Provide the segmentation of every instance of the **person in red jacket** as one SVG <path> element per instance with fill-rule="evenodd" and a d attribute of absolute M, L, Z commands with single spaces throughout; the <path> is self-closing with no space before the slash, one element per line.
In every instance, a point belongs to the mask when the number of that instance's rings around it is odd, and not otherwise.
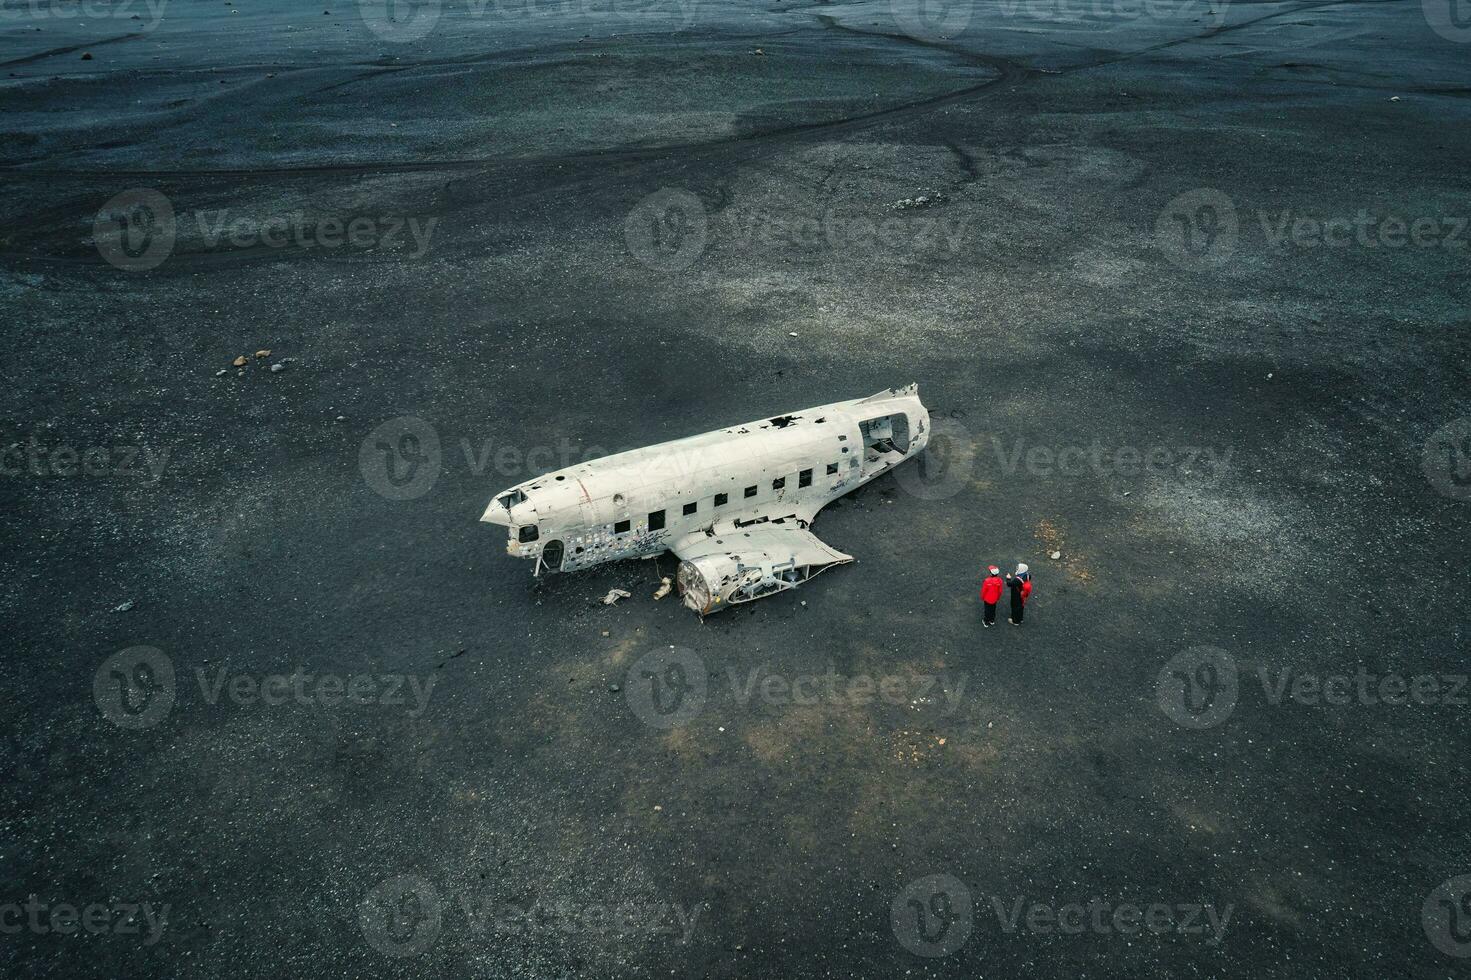
<path fill-rule="evenodd" d="M 1018 563 L 1015 573 L 1006 576 L 1006 584 L 1010 591 L 1010 617 L 1009 622 L 1013 625 L 1020 625 L 1024 616 L 1025 604 L 1032 591 L 1032 584 L 1028 565 L 1024 563 Z"/>
<path fill-rule="evenodd" d="M 991 565 L 988 569 L 989 575 L 983 582 L 980 594 L 984 609 L 983 620 L 983 627 L 988 628 L 994 624 L 996 613 L 996 606 L 1003 591 L 1004 585 L 997 566 Z"/>

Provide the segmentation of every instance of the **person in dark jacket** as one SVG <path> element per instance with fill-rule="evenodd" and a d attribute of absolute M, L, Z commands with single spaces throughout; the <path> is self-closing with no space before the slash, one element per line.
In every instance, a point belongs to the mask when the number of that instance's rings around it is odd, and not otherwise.
<path fill-rule="evenodd" d="M 1010 615 L 1009 622 L 1013 625 L 1020 625 L 1023 620 L 1026 602 L 1032 591 L 1032 584 L 1028 565 L 1024 563 L 1018 563 L 1014 574 L 1008 574 L 1005 581 L 1010 593 Z"/>
<path fill-rule="evenodd" d="M 988 569 L 989 575 L 983 582 L 980 594 L 984 609 L 983 620 L 983 627 L 988 628 L 992 626 L 995 620 L 997 604 L 1004 588 L 1004 584 L 997 566 L 991 565 Z"/>

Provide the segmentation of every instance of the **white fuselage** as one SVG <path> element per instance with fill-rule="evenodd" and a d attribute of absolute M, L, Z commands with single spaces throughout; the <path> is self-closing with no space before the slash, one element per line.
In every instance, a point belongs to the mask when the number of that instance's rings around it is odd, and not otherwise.
<path fill-rule="evenodd" d="M 481 520 L 510 528 L 509 555 L 536 560 L 536 573 L 577 570 L 610 561 L 661 554 L 696 534 L 715 535 L 753 524 L 790 518 L 805 527 L 824 505 L 921 452 L 930 439 L 929 415 L 913 386 L 861 399 L 829 404 L 596 459 L 537 477 L 495 495 Z"/>

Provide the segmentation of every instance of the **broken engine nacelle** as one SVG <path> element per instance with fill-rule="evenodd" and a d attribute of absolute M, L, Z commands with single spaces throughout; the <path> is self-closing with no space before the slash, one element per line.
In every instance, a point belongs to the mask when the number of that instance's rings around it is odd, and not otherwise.
<path fill-rule="evenodd" d="M 702 615 L 708 615 L 726 608 L 796 587 L 823 569 L 852 560 L 846 556 L 838 556 L 840 560 L 799 565 L 796 556 L 777 558 L 769 554 L 739 555 L 716 553 L 681 562 L 677 575 L 677 583 L 684 605 Z"/>

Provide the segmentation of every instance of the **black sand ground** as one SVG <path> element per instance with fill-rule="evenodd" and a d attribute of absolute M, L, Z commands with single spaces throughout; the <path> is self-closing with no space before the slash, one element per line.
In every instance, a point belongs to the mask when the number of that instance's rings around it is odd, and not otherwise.
<path fill-rule="evenodd" d="M 1471 951 L 1466 761 L 1467 548 L 1468 264 L 1469 47 L 1434 2 L 886 5 L 489 5 L 407 8 L 176 0 L 166 6 L 6 6 L 0 28 L 0 279 L 5 317 L 3 606 L 9 639 L 0 948 L 12 976 L 1455 976 Z M 557 464 L 914 381 L 942 429 L 924 469 L 881 481 L 821 516 L 817 533 L 860 559 L 797 592 L 702 622 L 653 590 L 673 561 L 609 567 L 536 585 L 478 513 L 495 491 Z M 248 685 L 297 670 L 316 677 L 408 675 L 428 700 L 330 704 L 317 686 L 267 705 Z M 977 571 L 989 561 L 1032 563 L 1038 588 L 1024 627 L 981 631 Z M 672 645 L 704 681 L 667 728 L 646 724 L 647 668 Z M 782 684 L 829 673 L 809 704 L 788 703 Z M 1310 684 L 1340 673 L 1355 689 L 1329 705 Z M 1046 915 L 1076 902 L 1088 921 L 1076 935 Z M 1419 703 L 1383 704 L 1396 681 L 1421 684 Z M 168 921 L 124 932 L 128 904 Z M 1124 930 L 1152 904 L 1166 931 Z M 889 679 L 891 699 L 861 697 L 862 678 Z M 614 609 L 595 601 L 613 586 L 633 593 Z M 151 647 L 152 679 L 126 669 Z"/>

